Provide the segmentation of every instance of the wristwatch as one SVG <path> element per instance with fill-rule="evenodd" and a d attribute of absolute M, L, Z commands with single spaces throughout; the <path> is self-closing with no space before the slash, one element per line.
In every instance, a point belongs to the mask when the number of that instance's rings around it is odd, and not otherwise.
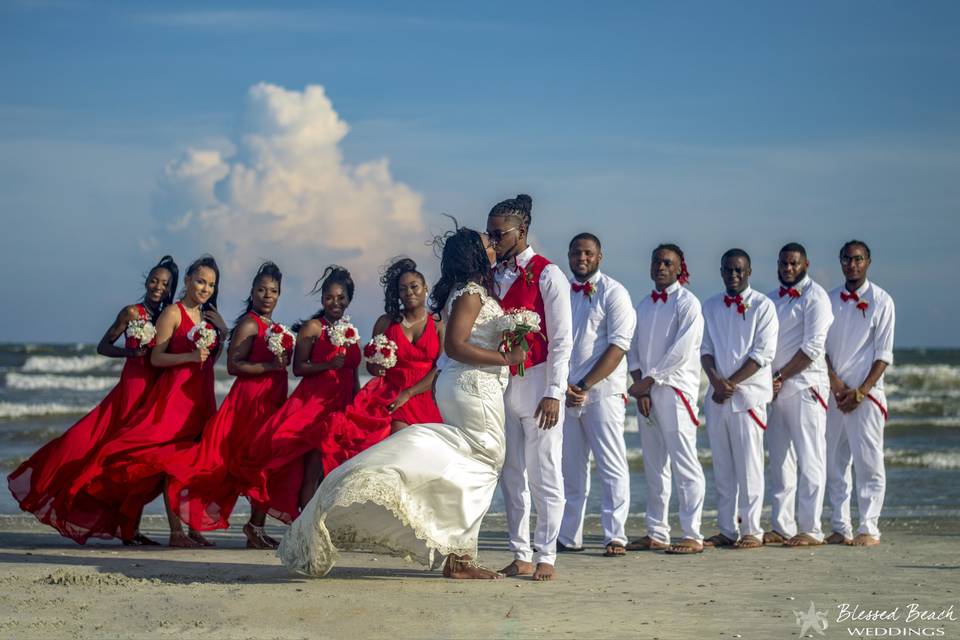
<path fill-rule="evenodd" d="M 855 400 L 857 403 L 861 403 L 864 399 L 866 397 L 864 393 L 859 389 L 861 388 L 857 388 L 856 390 L 855 388 Z"/>
<path fill-rule="evenodd" d="M 576 386 L 580 388 L 582 391 L 586 391 L 589 389 L 589 385 L 586 384 L 585 378 L 581 378 L 576 384 Z"/>

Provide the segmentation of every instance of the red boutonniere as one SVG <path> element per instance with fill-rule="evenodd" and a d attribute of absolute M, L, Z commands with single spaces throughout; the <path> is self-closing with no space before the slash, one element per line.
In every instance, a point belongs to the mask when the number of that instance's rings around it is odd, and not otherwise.
<path fill-rule="evenodd" d="M 868 304 L 865 300 L 862 300 L 857 303 L 856 308 L 860 310 L 865 319 L 866 316 L 866 311 L 869 305 Z"/>
<path fill-rule="evenodd" d="M 750 304 L 744 301 L 737 305 L 737 311 L 743 318 L 745 320 L 746 311 L 750 308 Z"/>

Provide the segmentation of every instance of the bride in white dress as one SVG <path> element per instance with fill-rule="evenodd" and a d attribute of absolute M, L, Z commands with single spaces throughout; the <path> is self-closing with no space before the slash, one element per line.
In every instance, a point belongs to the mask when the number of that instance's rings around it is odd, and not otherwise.
<path fill-rule="evenodd" d="M 526 356 L 520 346 L 505 354 L 497 350 L 502 336 L 496 321 L 503 313 L 494 295 L 486 237 L 463 227 L 446 238 L 441 261 L 441 278 L 431 293 L 434 310 L 443 309 L 446 321 L 444 346 L 447 358 L 436 380 L 435 397 L 445 424 L 421 424 L 402 430 L 337 467 L 325 479 L 283 539 L 277 553 L 285 565 L 296 571 L 313 576 L 324 576 L 334 565 L 338 550 L 366 550 L 409 557 L 435 569 L 446 557 L 444 576 L 456 578 L 495 578 L 501 576 L 474 563 L 481 520 L 489 508 L 503 462 L 505 450 L 503 393 L 508 381 L 507 366 L 521 362 Z"/>

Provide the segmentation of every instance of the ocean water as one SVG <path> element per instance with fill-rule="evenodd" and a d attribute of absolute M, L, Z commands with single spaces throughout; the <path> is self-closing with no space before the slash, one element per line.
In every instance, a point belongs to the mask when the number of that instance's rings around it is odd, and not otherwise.
<path fill-rule="evenodd" d="M 915 350 L 897 350 L 894 364 L 885 375 L 890 417 L 885 434 L 885 456 L 887 464 L 887 491 L 884 512 L 885 517 L 960 517 L 960 350 Z M 93 345 L 0 344 L 0 470 L 6 475 L 44 443 L 57 436 L 93 406 L 116 384 L 123 361 L 98 356 Z M 625 434 L 631 470 L 631 514 L 643 514 L 646 492 L 638 428 L 644 427 L 631 404 Z M 698 445 L 707 476 L 706 509 L 709 515 L 715 508 L 710 451 L 705 429 L 700 429 Z M 221 400 L 233 382 L 221 364 L 217 369 L 217 395 Z M 18 513 L 18 507 L 4 486 L 0 493 L 0 514 Z M 599 509 L 599 485 L 596 481 L 587 510 L 595 514 Z M 504 511 L 499 490 L 490 511 Z M 162 513 L 162 506 L 158 500 L 147 507 L 147 513 Z M 708 516 L 704 519 L 705 531 L 712 528 Z M 291 391 L 298 381 L 291 378 Z"/>

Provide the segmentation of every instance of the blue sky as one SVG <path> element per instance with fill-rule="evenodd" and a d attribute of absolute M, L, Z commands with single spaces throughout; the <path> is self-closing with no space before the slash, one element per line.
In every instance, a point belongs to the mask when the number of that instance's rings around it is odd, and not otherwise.
<path fill-rule="evenodd" d="M 776 250 L 794 239 L 807 245 L 815 278 L 829 288 L 841 281 L 836 251 L 850 236 L 866 239 L 875 253 L 871 277 L 898 302 L 898 346 L 959 346 L 960 297 L 944 292 L 941 273 L 951 274 L 960 202 L 960 5 L 951 2 L 665 3 L 260 3 L 7 2 L 0 7 L 0 210 L 6 231 L 0 239 L 6 278 L 0 279 L 0 297 L 26 313 L 6 313 L 0 323 L 0 341 L 96 341 L 117 310 L 140 293 L 140 274 L 165 252 L 185 264 L 201 251 L 214 251 L 225 265 L 222 309 L 235 314 L 259 258 L 273 258 L 288 273 L 278 318 L 291 321 L 315 306 L 304 294 L 327 262 L 342 261 L 359 279 L 354 317 L 367 328 L 377 308 L 376 266 L 393 254 L 411 253 L 436 273 L 422 240 L 446 227 L 443 211 L 479 227 L 492 203 L 523 191 L 534 196 L 533 241 L 542 252 L 563 264 L 567 240 L 577 232 L 591 230 L 604 240 L 605 270 L 628 285 L 635 298 L 649 292 L 648 253 L 659 241 L 675 241 L 687 251 L 695 293 L 703 298 L 719 290 L 718 259 L 724 249 L 739 245 L 753 255 L 756 289 L 774 288 Z"/>

